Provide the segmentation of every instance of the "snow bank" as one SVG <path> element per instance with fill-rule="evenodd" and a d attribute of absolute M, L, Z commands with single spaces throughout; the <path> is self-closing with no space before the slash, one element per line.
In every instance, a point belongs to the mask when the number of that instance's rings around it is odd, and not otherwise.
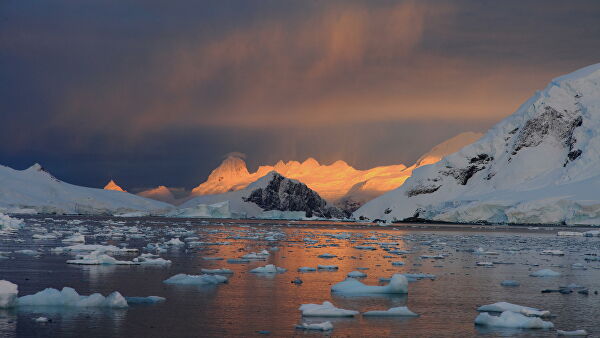
<path fill-rule="evenodd" d="M 219 275 L 210 275 L 206 274 L 202 275 L 197 275 L 177 274 L 162 282 L 167 284 L 186 285 L 216 285 L 222 283 L 226 283 L 228 279 L 227 277 Z"/>
<path fill-rule="evenodd" d="M 65 287 L 61 291 L 52 288 L 48 288 L 35 294 L 25 296 L 18 298 L 17 304 L 20 306 L 51 306 L 74 307 L 94 307 L 117 308 L 124 308 L 128 307 L 127 301 L 125 299 L 120 293 L 116 291 L 105 297 L 98 293 L 87 296 L 79 295 L 73 288 Z"/>
<path fill-rule="evenodd" d="M 363 313 L 363 316 L 382 316 L 386 317 L 397 316 L 405 316 L 412 317 L 419 316 L 419 315 L 411 311 L 405 306 L 401 307 L 394 307 L 384 311 L 370 311 Z"/>
<path fill-rule="evenodd" d="M 394 274 L 391 279 L 388 285 L 382 286 L 374 286 L 366 285 L 359 281 L 353 278 L 347 278 L 346 280 L 336 284 L 331 287 L 331 291 L 335 293 L 352 294 L 408 294 L 408 280 L 403 274 Z"/>
<path fill-rule="evenodd" d="M 15 284 L 5 280 L 0 280 L 0 309 L 14 307 L 16 304 L 18 292 L 18 286 Z"/>
<path fill-rule="evenodd" d="M 493 316 L 486 312 L 480 314 L 476 317 L 475 322 L 476 325 L 495 327 L 510 328 L 533 329 L 550 329 L 554 327 L 554 323 L 547 321 L 543 321 L 542 319 L 535 317 L 528 317 L 522 314 L 509 311 L 503 311 L 500 316 Z"/>
<path fill-rule="evenodd" d="M 309 317 L 352 317 L 360 313 L 353 310 L 348 310 L 337 308 L 330 302 L 324 300 L 323 304 L 305 304 L 301 305 L 299 309 L 302 313 L 302 316 Z"/>

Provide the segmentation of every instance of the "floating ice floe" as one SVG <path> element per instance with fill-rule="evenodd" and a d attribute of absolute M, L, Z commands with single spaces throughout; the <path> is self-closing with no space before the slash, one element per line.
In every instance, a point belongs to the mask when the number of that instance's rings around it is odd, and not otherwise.
<path fill-rule="evenodd" d="M 204 260 L 222 260 L 225 258 L 219 257 L 210 257 L 206 256 L 201 258 Z"/>
<path fill-rule="evenodd" d="M 25 249 L 21 250 L 18 250 L 13 253 L 18 254 L 30 256 L 36 256 L 40 254 L 41 253 L 35 250 Z"/>
<path fill-rule="evenodd" d="M 203 269 L 205 268 L 201 269 L 201 272 L 205 274 L 233 274 L 233 271 L 229 269 Z"/>
<path fill-rule="evenodd" d="M 283 273 L 287 271 L 285 268 L 277 267 L 276 266 L 272 264 L 268 264 L 263 267 L 258 267 L 249 271 L 252 273 L 265 274 L 270 274 Z"/>
<path fill-rule="evenodd" d="M 550 316 L 550 312 L 530 307 L 523 306 L 506 302 L 497 302 L 497 303 L 480 306 L 476 311 L 483 312 L 503 312 L 508 311 L 522 314 L 528 316 L 545 317 Z"/>
<path fill-rule="evenodd" d="M 227 260 L 227 263 L 234 264 L 238 264 L 249 263 L 250 261 L 249 259 L 239 258 L 232 258 Z"/>
<path fill-rule="evenodd" d="M 476 317 L 475 322 L 476 325 L 495 327 L 510 328 L 533 329 L 550 329 L 554 327 L 554 323 L 535 317 L 529 317 L 522 314 L 509 311 L 504 311 L 498 316 L 493 316 L 486 312 L 481 313 Z"/>
<path fill-rule="evenodd" d="M 578 330 L 571 331 L 557 330 L 557 332 L 556 332 L 558 336 L 588 336 L 588 332 L 585 330 L 582 329 Z"/>
<path fill-rule="evenodd" d="M 316 268 L 310 267 L 301 267 L 296 270 L 299 272 L 312 272 L 317 270 Z"/>
<path fill-rule="evenodd" d="M 531 277 L 554 277 L 559 276 L 562 274 L 559 272 L 557 272 L 550 269 L 541 269 L 530 274 Z"/>
<path fill-rule="evenodd" d="M 49 321 L 50 320 L 46 317 L 40 316 L 42 317 L 38 317 L 34 319 L 35 322 L 40 323 L 45 323 Z"/>
<path fill-rule="evenodd" d="M 338 266 L 334 265 L 319 265 L 316 267 L 320 270 L 338 270 L 339 268 Z"/>
<path fill-rule="evenodd" d="M 0 309 L 15 307 L 18 294 L 18 286 L 11 282 L 4 280 L 0 280 Z"/>
<path fill-rule="evenodd" d="M 82 252 L 91 252 L 95 251 L 103 253 L 111 252 L 112 253 L 124 253 L 129 252 L 131 253 L 138 252 L 138 249 L 132 248 L 120 248 L 113 245 L 86 244 L 75 244 L 75 245 L 64 247 L 59 247 L 51 249 L 51 252 L 56 253 Z"/>
<path fill-rule="evenodd" d="M 140 264 L 139 262 L 129 261 L 124 261 L 118 260 L 110 256 L 99 251 L 94 251 L 87 255 L 77 255 L 75 259 L 66 261 L 67 264 L 90 265 L 133 265 Z"/>
<path fill-rule="evenodd" d="M 405 264 L 404 262 L 400 261 L 396 261 L 391 263 L 393 267 L 394 266 L 404 266 Z"/>
<path fill-rule="evenodd" d="M 177 274 L 162 282 L 167 284 L 188 285 L 215 285 L 227 282 L 228 278 L 224 276 L 218 275 L 209 275 L 207 274 L 199 275 Z"/>
<path fill-rule="evenodd" d="M 317 257 L 322 258 L 334 258 L 338 256 L 333 254 L 327 253 L 325 253 L 320 255 Z"/>
<path fill-rule="evenodd" d="M 333 329 L 333 324 L 329 321 L 325 321 L 327 322 L 317 323 L 302 323 L 301 325 L 297 325 L 296 328 L 299 329 L 308 330 L 329 331 Z"/>
<path fill-rule="evenodd" d="M 384 311 L 370 311 L 363 313 L 363 316 L 392 317 L 396 316 L 401 317 L 405 316 L 410 317 L 414 317 L 419 316 L 419 315 L 409 310 L 406 306 L 401 306 L 403 307 L 394 307 Z"/>
<path fill-rule="evenodd" d="M 360 313 L 357 311 L 337 308 L 330 302 L 324 300 L 323 304 L 304 304 L 300 306 L 299 310 L 302 311 L 302 316 L 309 317 L 352 317 Z"/>
<path fill-rule="evenodd" d="M 363 250 L 376 250 L 377 248 L 373 246 L 358 245 L 353 247 L 356 249 Z"/>
<path fill-rule="evenodd" d="M 158 303 L 163 302 L 166 300 L 164 297 L 154 296 L 149 296 L 147 297 L 125 297 L 126 300 L 129 305 L 146 304 L 154 304 Z"/>
<path fill-rule="evenodd" d="M 172 264 L 171 260 L 167 260 L 160 257 L 149 253 L 145 253 L 133 259 L 133 262 L 139 264 L 143 265 L 162 266 L 166 266 Z"/>
<path fill-rule="evenodd" d="M 23 296 L 18 298 L 17 303 L 18 306 L 49 306 L 72 307 L 94 307 L 117 308 L 124 308 L 128 307 L 127 301 L 125 299 L 120 293 L 116 291 L 105 297 L 97 292 L 89 296 L 79 295 L 73 288 L 65 287 L 61 290 L 50 288 L 48 288 L 32 295 Z"/>
<path fill-rule="evenodd" d="M 477 267 L 478 266 L 489 267 L 493 267 L 494 265 L 494 263 L 492 262 L 476 262 Z"/>
<path fill-rule="evenodd" d="M 408 293 L 408 280 L 403 274 L 394 274 L 391 279 L 388 285 L 382 286 L 376 286 L 366 285 L 358 280 L 353 278 L 349 278 L 332 286 L 331 291 L 335 293 L 352 294 L 404 294 Z"/>
<path fill-rule="evenodd" d="M 172 246 L 183 246 L 186 244 L 183 242 L 178 238 L 172 238 L 172 239 L 164 243 L 165 245 Z"/>
<path fill-rule="evenodd" d="M 62 239 L 63 244 L 64 243 L 85 243 L 85 236 L 81 234 L 73 234 L 72 236 L 64 239 Z"/>
<path fill-rule="evenodd" d="M 563 256 L 565 255 L 564 251 L 560 250 L 544 250 L 540 253 L 543 255 L 561 256 Z"/>
<path fill-rule="evenodd" d="M 353 271 L 349 273 L 348 272 L 347 277 L 356 278 L 362 278 L 367 277 L 367 274 L 359 271 Z"/>
<path fill-rule="evenodd" d="M 512 287 L 520 286 L 520 283 L 518 281 L 512 280 L 505 280 L 501 282 L 501 286 Z"/>
<path fill-rule="evenodd" d="M 243 256 L 241 257 L 245 259 L 263 260 L 267 259 L 269 256 L 270 255 L 268 251 L 264 250 L 263 251 L 255 253 L 255 252 L 250 253 Z"/>
<path fill-rule="evenodd" d="M 9 233 L 17 230 L 18 229 L 23 227 L 25 223 L 22 219 L 14 218 L 9 216 L 2 213 L 0 213 L 0 232 L 5 232 Z"/>

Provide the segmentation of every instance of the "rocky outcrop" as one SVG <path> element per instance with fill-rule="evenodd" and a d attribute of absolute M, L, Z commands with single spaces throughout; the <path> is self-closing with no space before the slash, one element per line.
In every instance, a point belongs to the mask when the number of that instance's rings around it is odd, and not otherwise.
<path fill-rule="evenodd" d="M 302 183 L 297 181 L 286 178 L 276 172 L 272 172 L 272 178 L 265 187 L 253 190 L 248 196 L 242 199 L 246 202 L 250 202 L 255 204 L 265 211 L 275 210 L 284 211 L 302 211 L 306 213 L 306 217 L 341 218 L 345 218 L 347 215 L 337 208 L 331 206 L 315 192 Z"/>

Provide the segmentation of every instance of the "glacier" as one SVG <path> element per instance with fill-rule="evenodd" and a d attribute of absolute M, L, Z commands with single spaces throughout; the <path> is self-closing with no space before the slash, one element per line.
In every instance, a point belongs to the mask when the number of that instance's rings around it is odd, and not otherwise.
<path fill-rule="evenodd" d="M 365 204 L 353 214 L 355 218 L 395 221 L 421 220 L 466 223 L 598 225 L 600 220 L 600 158 L 600 64 L 595 64 L 555 79 L 543 90 L 537 92 L 513 114 L 494 126 L 479 140 L 444 158 L 436 163 L 415 169 L 412 176 L 400 187 Z"/>

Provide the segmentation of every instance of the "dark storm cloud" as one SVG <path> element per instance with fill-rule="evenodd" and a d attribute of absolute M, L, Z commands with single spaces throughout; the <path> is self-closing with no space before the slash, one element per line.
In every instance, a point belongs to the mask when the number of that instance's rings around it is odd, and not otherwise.
<path fill-rule="evenodd" d="M 39 2 L 4 1 L 0 5 L 0 163 L 22 168 L 38 160 L 63 179 L 77 183 L 97 186 L 113 176 L 127 187 L 165 185 L 190 187 L 200 182 L 227 152 L 244 151 L 251 166 L 313 156 L 326 163 L 342 158 L 359 167 L 410 162 L 437 143 L 464 130 L 484 130 L 516 109 L 536 89 L 542 89 L 551 78 L 600 60 L 600 3 L 593 1 L 342 1 L 319 2 L 299 1 L 65 1 Z"/>

